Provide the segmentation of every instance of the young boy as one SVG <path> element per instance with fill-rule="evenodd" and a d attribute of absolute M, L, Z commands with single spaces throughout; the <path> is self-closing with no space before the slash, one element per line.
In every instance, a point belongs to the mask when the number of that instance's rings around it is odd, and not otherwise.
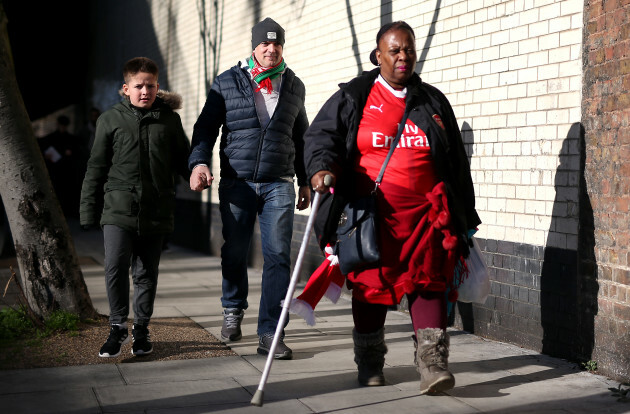
<path fill-rule="evenodd" d="M 102 114 L 97 121 L 94 142 L 82 187 L 80 210 L 80 222 L 83 229 L 97 225 L 99 216 L 104 235 L 105 255 L 105 280 L 110 309 L 110 334 L 99 353 L 100 357 L 118 357 L 122 345 L 129 342 L 127 322 L 129 311 L 129 269 L 131 265 L 134 290 L 133 304 L 134 320 L 132 331 L 134 355 L 146 355 L 154 350 L 149 337 L 148 325 L 152 315 L 157 286 L 158 268 L 164 237 L 172 232 L 174 224 L 175 178 L 177 172 L 187 180 L 190 175 L 186 164 L 190 146 L 178 114 L 172 110 L 181 108 L 181 96 L 158 90 L 158 66 L 151 60 L 143 56 L 128 60 L 123 69 L 124 82 L 122 90 L 125 99 Z M 99 204 L 103 206 L 102 211 L 97 211 Z"/>

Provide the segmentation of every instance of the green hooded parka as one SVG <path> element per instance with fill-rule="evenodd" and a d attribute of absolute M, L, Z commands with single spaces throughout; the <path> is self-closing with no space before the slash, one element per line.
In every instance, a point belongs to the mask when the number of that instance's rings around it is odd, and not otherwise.
<path fill-rule="evenodd" d="M 100 225 L 112 224 L 141 235 L 166 234 L 173 232 L 176 174 L 188 179 L 190 175 L 187 164 L 190 145 L 182 126 L 180 116 L 173 110 L 181 107 L 181 96 L 160 90 L 151 110 L 142 111 L 132 106 L 127 98 L 99 116 L 96 126 L 95 139 L 82 187 L 80 207 L 80 222 L 82 226 L 95 226 L 100 218 Z"/>

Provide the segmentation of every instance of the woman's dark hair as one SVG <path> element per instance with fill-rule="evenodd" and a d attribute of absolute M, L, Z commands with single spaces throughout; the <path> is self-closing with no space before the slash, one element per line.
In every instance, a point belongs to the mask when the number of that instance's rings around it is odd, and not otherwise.
<path fill-rule="evenodd" d="M 370 61 L 376 66 L 378 66 L 378 62 L 376 58 L 376 52 L 378 48 L 379 42 L 384 34 L 391 30 L 401 29 L 408 30 L 412 35 L 415 40 L 415 34 L 412 28 L 404 21 L 397 21 L 395 22 L 387 23 L 381 27 L 376 36 L 376 46 L 370 54 Z"/>

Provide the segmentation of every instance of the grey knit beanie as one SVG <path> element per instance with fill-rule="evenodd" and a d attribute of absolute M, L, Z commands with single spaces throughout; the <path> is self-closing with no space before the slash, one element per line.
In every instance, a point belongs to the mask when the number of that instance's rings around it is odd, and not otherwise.
<path fill-rule="evenodd" d="M 252 50 L 256 48 L 261 42 L 275 42 L 283 46 L 285 41 L 285 30 L 276 22 L 272 18 L 267 18 L 252 27 Z"/>

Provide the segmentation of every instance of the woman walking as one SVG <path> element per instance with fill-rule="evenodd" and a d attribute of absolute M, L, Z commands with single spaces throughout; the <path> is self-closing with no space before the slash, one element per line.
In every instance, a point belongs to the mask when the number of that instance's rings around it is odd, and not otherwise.
<path fill-rule="evenodd" d="M 376 188 L 379 226 L 378 234 L 381 259 L 375 266 L 353 270 L 346 275 L 348 287 L 352 289 L 353 337 L 359 384 L 367 386 L 384 385 L 383 366 L 387 349 L 384 339 L 384 325 L 388 307 L 399 303 L 405 294 L 408 298 L 416 348 L 415 361 L 421 377 L 420 394 L 441 392 L 454 387 L 455 379 L 448 369 L 447 292 L 454 302 L 456 294 L 455 270 L 468 254 L 468 233 L 480 223 L 475 207 L 475 199 L 468 160 L 452 108 L 445 96 L 437 89 L 423 82 L 415 72 L 416 58 L 415 34 L 407 23 L 400 21 L 385 25 L 379 30 L 370 59 L 377 68 L 364 73 L 344 84 L 323 106 L 305 135 L 305 159 L 310 183 L 315 191 L 325 194 L 331 189 L 324 182 L 324 176 L 332 175 L 335 191 L 331 202 L 323 204 L 320 214 L 326 217 L 321 229 L 320 245 L 335 244 L 337 226 L 344 206 L 349 200 L 370 194 L 375 188 L 375 180 L 397 134 L 399 123 L 405 123 L 400 139 L 387 166 L 383 180 Z"/>

